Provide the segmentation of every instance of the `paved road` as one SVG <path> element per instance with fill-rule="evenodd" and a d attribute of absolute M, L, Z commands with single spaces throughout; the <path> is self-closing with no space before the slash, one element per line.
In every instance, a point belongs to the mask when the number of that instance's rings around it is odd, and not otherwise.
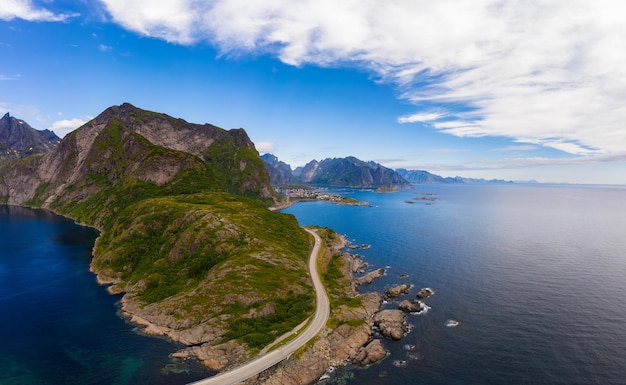
<path fill-rule="evenodd" d="M 287 344 L 262 356 L 256 358 L 241 366 L 231 370 L 206 379 L 197 381 L 189 385 L 231 385 L 245 380 L 269 368 L 285 359 L 315 336 L 325 325 L 328 319 L 330 311 L 330 306 L 328 297 L 320 279 L 317 269 L 317 259 L 321 244 L 321 239 L 313 230 L 304 229 L 315 237 L 315 245 L 311 253 L 309 261 L 309 269 L 316 293 L 316 311 L 313 320 L 303 332 Z"/>

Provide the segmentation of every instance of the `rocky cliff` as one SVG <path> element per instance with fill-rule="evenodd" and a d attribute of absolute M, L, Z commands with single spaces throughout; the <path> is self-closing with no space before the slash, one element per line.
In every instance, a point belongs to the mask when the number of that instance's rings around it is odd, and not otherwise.
<path fill-rule="evenodd" d="M 297 179 L 294 175 L 291 166 L 279 160 L 275 155 L 271 154 L 265 154 L 261 156 L 261 157 L 266 167 L 272 183 L 273 185 L 278 186 L 284 185 L 292 183 L 297 182 Z"/>
<path fill-rule="evenodd" d="M 46 130 L 40 131 L 33 128 L 23 120 L 13 117 L 7 112 L 0 120 L 0 160 L 7 160 L 26 157 L 32 155 L 41 154 L 47 152 L 58 144 L 60 138 L 50 130 Z"/>
<path fill-rule="evenodd" d="M 97 117 L 65 137 L 55 148 L 38 158 L 31 158 L 14 163 L 0 171 L 0 200 L 16 205 L 30 205 L 50 208 L 85 222 L 97 225 L 134 200 L 157 196 L 206 191 L 225 191 L 240 195 L 272 201 L 273 193 L 268 175 L 251 141 L 243 130 L 226 130 L 207 124 L 202 125 L 194 124 L 162 114 L 139 109 L 129 104 L 108 108 Z"/>

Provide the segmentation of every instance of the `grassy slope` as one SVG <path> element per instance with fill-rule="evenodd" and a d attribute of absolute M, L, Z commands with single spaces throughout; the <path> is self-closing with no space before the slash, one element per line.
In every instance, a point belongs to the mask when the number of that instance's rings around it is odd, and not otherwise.
<path fill-rule="evenodd" d="M 272 200 L 258 196 L 255 167 L 263 165 L 254 149 L 238 145 L 246 133 L 236 132 L 223 135 L 202 159 L 187 153 L 154 145 L 138 134 L 126 129 L 120 120 L 112 119 L 101 133 L 79 169 L 75 139 L 71 133 L 65 144 L 67 151 L 59 179 L 39 186 L 36 195 L 26 204 L 37 207 L 46 206 L 59 213 L 100 229 L 101 235 L 94 250 L 93 268 L 99 275 L 117 280 L 117 287 L 147 307 L 158 307 L 158 313 L 178 321 L 182 328 L 212 320 L 222 324 L 227 339 L 236 339 L 254 348 L 262 346 L 304 320 L 313 310 L 314 297 L 307 270 L 310 241 L 308 234 L 301 229 L 293 216 L 269 211 L 266 206 Z M 145 178 L 146 173 L 168 164 L 185 166 L 166 184 L 157 184 Z M 85 177 L 66 187 L 64 178 L 77 170 L 84 172 Z M 50 202 L 49 198 L 58 185 L 63 184 L 63 193 Z"/>

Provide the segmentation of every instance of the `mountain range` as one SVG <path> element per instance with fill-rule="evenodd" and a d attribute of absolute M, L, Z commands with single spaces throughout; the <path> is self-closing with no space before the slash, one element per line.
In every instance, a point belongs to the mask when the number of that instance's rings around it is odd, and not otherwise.
<path fill-rule="evenodd" d="M 365 162 L 354 157 L 338 158 L 328 158 L 320 161 L 312 160 L 303 167 L 292 170 L 291 166 L 281 161 L 275 156 L 271 154 L 265 154 L 260 157 L 265 164 L 273 185 L 277 186 L 289 184 L 304 184 L 324 186 L 363 188 L 390 188 L 405 187 L 410 184 L 393 170 L 374 162 Z"/>
<path fill-rule="evenodd" d="M 514 182 L 498 179 L 487 180 L 482 178 L 467 178 L 458 176 L 454 177 L 444 177 L 421 170 L 409 170 L 400 168 L 395 171 L 409 182 L 414 184 L 431 183 L 460 184 L 493 184 L 512 183 Z"/>
<path fill-rule="evenodd" d="M 320 161 L 312 160 L 303 167 L 298 167 L 294 169 L 288 164 L 280 160 L 274 154 L 265 154 L 260 157 L 265 164 L 273 186 L 282 186 L 292 184 L 303 184 L 323 186 L 362 188 L 391 188 L 406 187 L 411 184 L 435 183 L 456 184 L 511 183 L 503 180 L 490 180 L 459 177 L 444 177 L 422 170 L 390 169 L 372 161 L 366 162 L 353 157 L 339 158 L 330 158 Z"/>

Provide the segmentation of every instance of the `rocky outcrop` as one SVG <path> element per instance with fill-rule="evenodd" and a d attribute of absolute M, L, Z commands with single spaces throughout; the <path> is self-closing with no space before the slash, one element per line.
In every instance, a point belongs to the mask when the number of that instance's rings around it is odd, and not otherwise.
<path fill-rule="evenodd" d="M 398 340 L 404 337 L 408 331 L 408 327 L 406 323 L 406 314 L 400 310 L 382 310 L 374 315 L 374 324 L 379 328 L 382 335 L 387 338 Z"/>
<path fill-rule="evenodd" d="M 378 339 L 374 339 L 364 347 L 360 351 L 356 357 L 354 362 L 362 366 L 366 366 L 377 362 L 383 359 L 387 356 L 388 352 L 382 345 L 381 341 Z"/>
<path fill-rule="evenodd" d="M 426 299 L 433 295 L 434 293 L 434 291 L 432 289 L 428 288 L 423 288 L 416 294 L 417 298 L 422 299 Z"/>
<path fill-rule="evenodd" d="M 356 279 L 355 281 L 356 285 L 363 285 L 372 283 L 375 280 L 383 276 L 385 272 L 385 268 L 380 268 L 378 269 L 373 271 L 363 276 Z"/>
<path fill-rule="evenodd" d="M 416 300 L 403 300 L 398 306 L 399 309 L 408 312 L 415 313 L 419 313 L 425 310 L 425 304 L 420 301 Z"/>
<path fill-rule="evenodd" d="M 404 294 L 408 294 L 411 287 L 411 285 L 407 284 L 402 284 L 392 287 L 387 290 L 386 290 L 384 298 L 387 300 L 388 299 L 399 297 L 399 296 Z"/>
<path fill-rule="evenodd" d="M 250 358 L 249 352 L 245 349 L 243 345 L 235 343 L 233 340 L 225 343 L 216 345 L 206 344 L 199 346 L 193 346 L 177 352 L 171 355 L 176 358 L 188 358 L 195 357 L 211 370 L 218 371 L 235 364 L 246 361 Z"/>
<path fill-rule="evenodd" d="M 364 345 L 367 343 L 371 336 L 371 325 L 363 324 L 357 327 L 353 327 L 344 323 L 338 327 L 329 335 L 328 339 L 330 343 L 330 362 L 332 366 L 338 366 L 353 359 Z"/>

